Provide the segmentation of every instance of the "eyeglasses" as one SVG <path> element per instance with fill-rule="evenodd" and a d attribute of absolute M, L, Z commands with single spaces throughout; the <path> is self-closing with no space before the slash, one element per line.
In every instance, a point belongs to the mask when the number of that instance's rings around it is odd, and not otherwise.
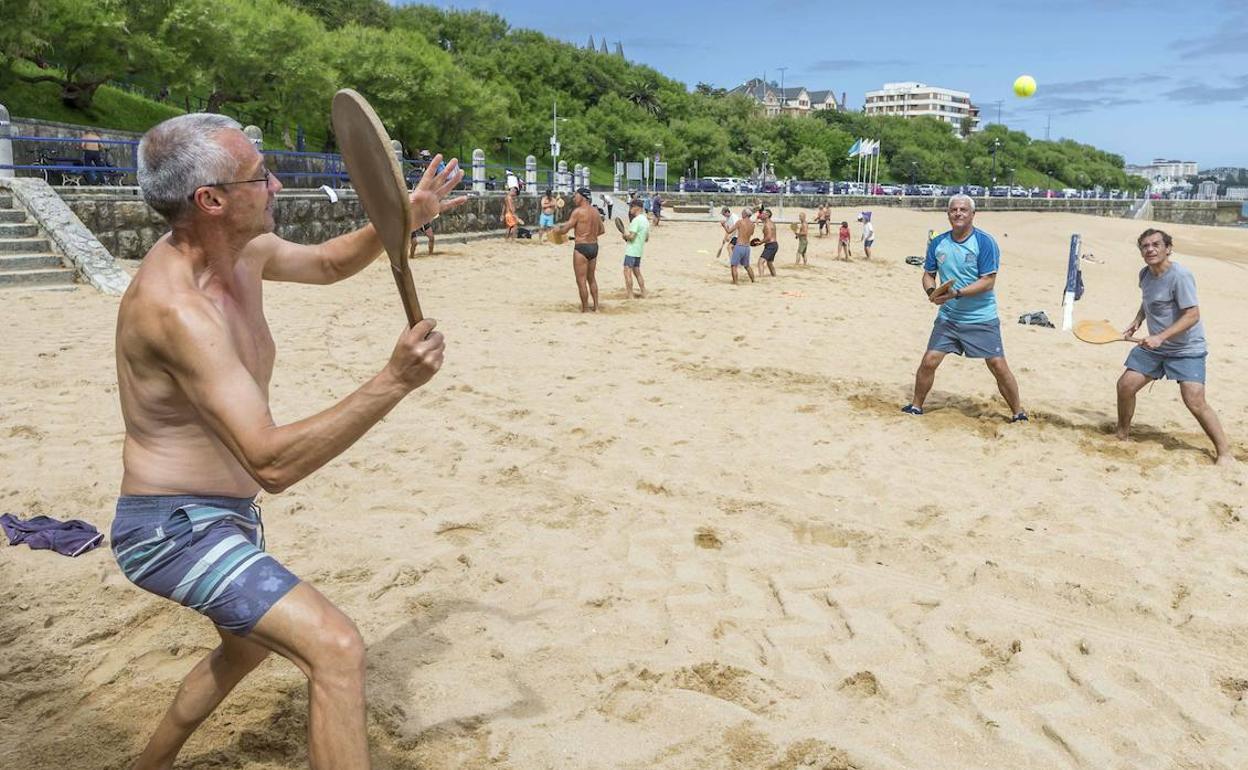
<path fill-rule="evenodd" d="M 226 182 L 206 184 L 196 188 L 196 192 L 201 187 L 223 187 L 233 185 L 247 184 L 261 182 L 268 183 L 272 177 L 271 172 L 266 168 L 262 168 L 264 176 L 259 178 L 247 180 L 241 180 Z M 188 200 L 194 201 L 195 194 L 188 195 Z"/>

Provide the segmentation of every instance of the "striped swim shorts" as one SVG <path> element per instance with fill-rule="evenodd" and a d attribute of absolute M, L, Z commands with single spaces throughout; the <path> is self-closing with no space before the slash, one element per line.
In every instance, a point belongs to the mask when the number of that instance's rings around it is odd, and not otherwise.
<path fill-rule="evenodd" d="M 264 551 L 264 538 L 259 506 L 250 498 L 136 495 L 119 497 L 111 532 L 112 552 L 127 578 L 146 591 L 173 600 L 206 616 L 221 629 L 242 636 L 248 634 L 268 609 L 298 583 L 299 579 Z"/>

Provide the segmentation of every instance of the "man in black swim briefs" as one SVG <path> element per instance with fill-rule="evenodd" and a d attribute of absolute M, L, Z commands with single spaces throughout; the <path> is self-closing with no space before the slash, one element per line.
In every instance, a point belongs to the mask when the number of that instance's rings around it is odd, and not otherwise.
<path fill-rule="evenodd" d="M 563 234 L 574 229 L 576 242 L 573 255 L 573 265 L 581 306 L 581 312 L 597 312 L 599 305 L 598 287 L 596 281 L 596 258 L 598 254 L 598 238 L 605 230 L 602 218 L 591 203 L 591 192 L 587 187 L 577 188 L 573 198 L 574 209 L 567 221 L 553 228 Z"/>

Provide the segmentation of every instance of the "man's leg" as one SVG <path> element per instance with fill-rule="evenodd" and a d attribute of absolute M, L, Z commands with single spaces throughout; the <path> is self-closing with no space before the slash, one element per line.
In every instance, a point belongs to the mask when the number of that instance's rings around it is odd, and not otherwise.
<path fill-rule="evenodd" d="M 626 291 L 627 298 L 633 298 L 632 269 L 626 265 L 623 269 Z"/>
<path fill-rule="evenodd" d="M 1185 404 L 1214 444 L 1216 453 L 1215 462 L 1219 464 L 1228 464 L 1234 462 L 1229 443 L 1216 414 L 1205 398 L 1205 387 L 1203 383 L 1192 381 L 1181 381 L 1179 384 L 1182 397 Z"/>
<path fill-rule="evenodd" d="M 731 265 L 732 284 L 738 284 L 738 266 L 735 264 Z"/>
<path fill-rule="evenodd" d="M 745 266 L 746 270 L 751 282 L 755 282 L 755 273 L 752 266 L 748 262 Z"/>
<path fill-rule="evenodd" d="M 945 352 L 934 350 L 927 350 L 923 356 L 915 376 L 914 396 L 911 403 L 921 410 L 929 392 L 933 385 L 936 371 L 946 354 Z"/>
<path fill-rule="evenodd" d="M 1136 393 L 1153 380 L 1142 373 L 1127 368 L 1120 377 L 1117 383 L 1117 417 L 1116 436 L 1120 439 L 1128 439 L 1136 403 Z"/>
<path fill-rule="evenodd" d="M 573 251 L 573 260 L 574 272 L 581 304 L 581 312 L 588 312 L 588 301 L 589 297 L 587 281 L 587 276 L 589 261 L 582 255 L 579 252 Z"/>
<path fill-rule="evenodd" d="M 646 296 L 644 281 L 640 267 L 635 267 L 633 271 L 637 281 L 639 290 L 639 296 L 643 298 Z"/>
<path fill-rule="evenodd" d="M 245 676 L 267 657 L 269 650 L 248 640 L 217 629 L 222 643 L 201 660 L 185 677 L 172 703 L 135 764 L 133 770 L 164 770 L 173 766 L 173 761 L 187 739 Z"/>
<path fill-rule="evenodd" d="M 435 237 L 433 233 L 429 231 L 428 236 L 428 248 L 427 252 L 430 256 L 433 254 L 435 245 Z"/>
<path fill-rule="evenodd" d="M 247 639 L 281 654 L 297 666 L 309 680 L 309 764 L 312 770 L 366 770 L 370 767 L 365 712 L 365 647 L 355 624 L 312 586 L 301 582 L 275 604 L 258 622 Z"/>
<path fill-rule="evenodd" d="M 590 295 L 592 299 L 592 311 L 597 312 L 599 308 L 599 295 L 598 286 L 596 280 L 596 272 L 597 258 L 591 260 L 587 260 L 587 272 L 586 277 Z"/>
<path fill-rule="evenodd" d="M 986 364 L 996 379 L 999 391 L 1009 406 L 1012 415 L 1019 415 L 1022 411 L 1021 402 L 1017 382 L 1004 356 L 997 356 L 986 359 Z"/>

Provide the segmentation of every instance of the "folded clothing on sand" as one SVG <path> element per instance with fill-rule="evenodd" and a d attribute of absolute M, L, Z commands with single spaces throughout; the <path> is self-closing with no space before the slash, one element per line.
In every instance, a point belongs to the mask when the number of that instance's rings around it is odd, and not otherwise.
<path fill-rule="evenodd" d="M 67 556 L 77 556 L 100 545 L 104 536 L 93 526 L 81 520 L 62 521 L 48 516 L 37 516 L 24 520 L 11 514 L 5 514 L 0 517 L 0 526 L 12 545 L 26 544 L 32 549 L 48 549 Z"/>

